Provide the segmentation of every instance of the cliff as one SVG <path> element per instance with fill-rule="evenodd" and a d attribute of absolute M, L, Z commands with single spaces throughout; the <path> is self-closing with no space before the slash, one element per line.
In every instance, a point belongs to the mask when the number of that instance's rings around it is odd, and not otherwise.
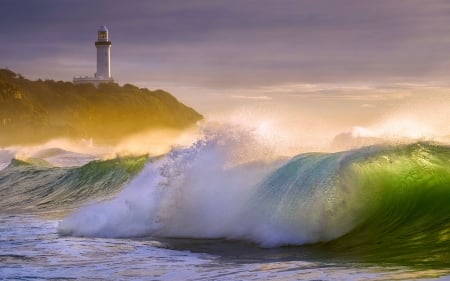
<path fill-rule="evenodd" d="M 35 143 L 58 137 L 81 138 L 92 138 L 100 141 L 115 142 L 128 135 L 152 128 L 170 128 L 181 129 L 191 125 L 203 118 L 199 113 L 181 103 L 170 94 L 162 90 L 151 91 L 128 84 L 121 86 L 117 84 L 102 84 L 97 88 L 90 84 L 75 85 L 70 82 L 47 80 L 31 81 L 7 69 L 0 69 L 0 146 Z"/>

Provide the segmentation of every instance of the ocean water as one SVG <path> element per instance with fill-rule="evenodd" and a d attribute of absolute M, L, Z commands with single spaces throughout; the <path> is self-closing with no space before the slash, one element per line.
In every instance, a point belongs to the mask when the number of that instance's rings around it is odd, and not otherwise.
<path fill-rule="evenodd" d="M 442 269 L 405 266 L 401 265 L 357 262 L 337 259 L 331 255 L 300 247 L 278 248 L 261 248 L 251 243 L 223 240 L 183 239 L 156 239 L 151 237 L 123 238 L 60 237 L 55 230 L 59 220 L 32 215 L 1 215 L 0 220 L 0 240 L 2 247 L 0 258 L 0 272 L 2 280 L 259 280 L 263 279 L 276 280 L 408 280 L 420 279 L 448 280 L 448 270 Z"/>
<path fill-rule="evenodd" d="M 118 157 L 107 160 L 71 155 L 68 151 L 52 150 L 37 154 L 31 159 L 16 160 L 11 152 L 3 151 L 0 155 L 3 168 L 0 172 L 0 280 L 64 280 L 68 279 L 111 280 L 420 280 L 450 280 L 450 147 L 443 144 L 424 142 L 376 145 L 332 153 L 304 153 L 291 157 L 275 157 L 267 147 L 257 145 L 247 136 L 227 134 L 210 136 L 200 139 L 189 147 L 175 148 L 161 157 L 137 156 Z"/>

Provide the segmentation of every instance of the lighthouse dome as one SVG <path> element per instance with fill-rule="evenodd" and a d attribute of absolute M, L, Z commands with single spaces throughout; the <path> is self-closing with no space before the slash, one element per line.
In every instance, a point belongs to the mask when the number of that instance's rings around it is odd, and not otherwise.
<path fill-rule="evenodd" d="M 102 27 L 101 25 L 98 31 L 101 32 L 108 32 L 108 28 L 107 30 L 106 26 L 102 25 Z"/>

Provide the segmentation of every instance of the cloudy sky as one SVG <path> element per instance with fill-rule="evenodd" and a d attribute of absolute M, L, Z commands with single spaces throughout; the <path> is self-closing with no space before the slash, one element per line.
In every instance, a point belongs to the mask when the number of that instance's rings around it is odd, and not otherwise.
<path fill-rule="evenodd" d="M 450 1 L 444 0 L 253 0 L 230 1 L 226 0 L 96 1 L 88 0 L 0 0 L 0 67 L 7 67 L 32 79 L 45 78 L 70 81 L 73 76 L 95 74 L 95 43 L 97 27 L 104 24 L 109 28 L 112 45 L 112 75 L 121 83 L 132 83 L 152 89 L 159 88 L 167 89 L 180 99 L 204 112 L 227 106 L 282 101 L 292 104 L 301 99 L 312 99 L 345 102 L 353 108 L 357 107 L 366 112 L 378 107 L 381 102 L 401 100 L 421 87 L 446 85 L 450 77 Z"/>

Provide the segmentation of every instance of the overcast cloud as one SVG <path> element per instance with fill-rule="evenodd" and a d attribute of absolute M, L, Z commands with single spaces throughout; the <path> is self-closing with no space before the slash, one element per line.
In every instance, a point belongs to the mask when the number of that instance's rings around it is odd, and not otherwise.
<path fill-rule="evenodd" d="M 450 75 L 450 1 L 432 0 L 427 1 L 413 0 L 313 0 L 296 1 L 282 0 L 212 1 L 208 0 L 186 1 L 150 1 L 0 0 L 0 67 L 8 67 L 27 76 L 71 80 L 74 75 L 92 75 L 95 71 L 95 48 L 93 44 L 98 26 L 104 24 L 108 26 L 112 43 L 112 74 L 121 82 L 145 82 L 163 87 L 168 84 L 215 88 L 242 87 L 246 88 L 299 83 L 412 82 L 447 79 Z"/>

